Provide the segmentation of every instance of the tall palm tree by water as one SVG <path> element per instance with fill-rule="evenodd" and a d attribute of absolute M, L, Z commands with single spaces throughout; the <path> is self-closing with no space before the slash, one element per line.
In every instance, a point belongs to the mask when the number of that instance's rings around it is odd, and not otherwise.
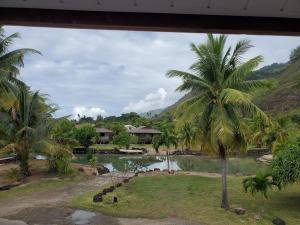
<path fill-rule="evenodd" d="M 45 104 L 44 99 L 37 93 L 39 92 L 31 93 L 25 86 L 20 86 L 16 95 L 16 100 L 18 107 L 16 107 L 15 116 L 12 116 L 11 109 L 6 111 L 0 111 L 0 131 L 2 135 L 1 138 L 8 143 L 0 150 L 0 151 L 4 152 L 8 152 L 15 151 L 18 159 L 20 163 L 20 174 L 25 177 L 30 175 L 30 172 L 28 162 L 29 158 L 29 154 L 35 144 L 43 139 L 44 134 L 47 134 L 49 123 L 53 109 L 49 106 Z"/>
<path fill-rule="evenodd" d="M 265 88 L 270 86 L 269 82 L 265 80 L 249 80 L 248 78 L 251 73 L 263 60 L 262 56 L 257 56 L 244 62 L 242 57 L 252 46 L 248 40 L 241 40 L 233 47 L 225 48 L 227 36 L 223 35 L 215 36 L 208 34 L 206 43 L 199 45 L 191 44 L 192 51 L 196 54 L 197 60 L 190 68 L 191 72 L 187 72 L 175 70 L 168 71 L 167 77 L 180 77 L 183 82 L 176 90 L 181 91 L 188 92 L 187 98 L 178 107 L 178 112 L 180 112 L 181 118 L 197 118 L 199 130 L 202 136 L 201 141 L 205 142 L 206 149 L 213 150 L 220 156 L 222 168 L 222 196 L 221 207 L 225 209 L 229 208 L 227 189 L 227 158 L 230 151 L 235 151 L 242 148 L 246 145 L 243 129 L 243 122 L 242 118 L 248 116 L 257 116 L 267 123 L 269 120 L 265 113 L 256 106 L 252 101 L 251 92 L 260 88 Z"/>

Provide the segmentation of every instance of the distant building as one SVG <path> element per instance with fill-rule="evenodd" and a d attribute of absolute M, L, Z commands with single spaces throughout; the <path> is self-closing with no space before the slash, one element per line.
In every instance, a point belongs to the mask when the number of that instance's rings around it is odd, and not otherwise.
<path fill-rule="evenodd" d="M 130 125 L 124 125 L 124 126 L 128 132 L 129 131 L 133 129 L 136 129 L 136 127 L 132 125 L 128 124 Z"/>
<path fill-rule="evenodd" d="M 162 133 L 158 130 L 150 127 L 143 126 L 137 127 L 135 127 L 131 125 L 125 125 L 126 130 L 129 134 L 134 135 L 138 137 L 138 143 L 141 144 L 151 144 L 154 136 L 159 135 Z M 106 128 L 96 128 L 96 133 L 98 134 L 99 138 L 97 142 L 100 144 L 107 144 L 111 142 L 115 134 L 113 131 Z"/>
<path fill-rule="evenodd" d="M 114 134 L 114 132 L 108 129 L 104 128 L 96 128 L 96 132 L 99 136 L 99 140 L 97 141 L 101 144 L 107 144 L 111 141 Z"/>
<path fill-rule="evenodd" d="M 138 141 L 139 144 L 151 144 L 152 142 L 153 137 L 157 135 L 159 135 L 162 133 L 159 130 L 144 126 L 139 126 L 141 127 L 129 129 L 128 132 L 133 135 L 137 136 L 139 138 Z"/>

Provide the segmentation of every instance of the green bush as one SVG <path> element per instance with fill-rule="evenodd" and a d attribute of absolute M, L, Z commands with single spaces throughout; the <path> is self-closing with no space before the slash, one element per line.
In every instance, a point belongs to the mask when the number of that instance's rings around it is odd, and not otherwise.
<path fill-rule="evenodd" d="M 55 139 L 60 138 L 71 138 L 73 137 L 73 133 L 75 129 L 75 123 L 66 118 L 62 118 L 62 119 L 57 120 L 54 124 L 51 130 L 51 134 Z"/>
<path fill-rule="evenodd" d="M 280 150 L 271 162 L 271 164 L 273 179 L 278 183 L 284 186 L 291 183 L 300 182 L 300 147 L 298 142 L 296 141 L 292 141 L 294 142 L 289 142 L 282 146 Z"/>
<path fill-rule="evenodd" d="M 131 140 L 131 137 L 129 133 L 125 132 L 121 132 L 117 135 L 115 135 L 112 141 L 113 144 L 117 145 L 121 148 L 122 147 L 127 147 L 125 148 L 129 149 Z"/>
<path fill-rule="evenodd" d="M 93 157 L 89 160 L 89 164 L 92 168 L 96 168 L 98 159 L 97 158 L 96 156 L 91 156 Z"/>
<path fill-rule="evenodd" d="M 92 142 L 94 138 L 95 136 L 96 138 L 96 131 L 95 127 L 90 124 L 84 124 L 82 125 L 74 131 L 74 135 L 76 140 L 83 146 L 87 148 L 88 147 L 94 142 Z"/>
<path fill-rule="evenodd" d="M 47 157 L 48 165 L 48 171 L 51 173 L 68 174 L 72 173 L 71 162 L 72 157 L 73 155 L 69 148 L 65 146 L 57 144 L 49 144 L 44 146 L 43 154 Z"/>
<path fill-rule="evenodd" d="M 274 182 L 271 174 L 266 172 L 258 171 L 254 177 L 248 177 L 243 180 L 243 185 L 245 192 L 249 192 L 248 191 L 253 195 L 259 192 L 266 198 L 268 197 L 267 194 L 268 190 L 272 189 L 273 186 L 277 186 L 280 190 L 280 185 L 277 184 L 279 183 Z"/>
<path fill-rule="evenodd" d="M 69 158 L 65 157 L 57 160 L 56 159 L 56 164 L 57 172 L 60 174 L 65 174 L 63 175 L 72 174 L 73 172 L 73 170 L 71 166 L 71 160 Z"/>

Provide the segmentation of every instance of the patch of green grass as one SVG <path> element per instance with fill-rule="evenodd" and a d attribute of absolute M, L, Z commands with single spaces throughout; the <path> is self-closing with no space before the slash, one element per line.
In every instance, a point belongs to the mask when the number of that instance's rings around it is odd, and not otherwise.
<path fill-rule="evenodd" d="M 276 216 L 282 218 L 289 224 L 300 224 L 300 186 L 299 184 L 288 187 L 281 191 L 273 190 L 269 195 L 269 199 L 263 199 L 261 195 L 253 196 L 245 193 L 242 187 L 242 177 L 233 177 L 229 178 L 229 199 L 232 208 L 237 207 L 242 207 L 246 209 L 246 214 L 241 216 L 237 215 L 231 211 L 225 211 L 220 208 L 221 192 L 221 182 L 219 178 L 212 178 L 195 176 L 173 175 L 162 175 L 151 177 L 137 177 L 111 194 L 105 196 L 103 203 L 92 203 L 92 196 L 98 192 L 88 192 L 73 199 L 70 203 L 72 207 L 98 211 L 114 216 L 129 217 L 159 218 L 170 217 L 175 217 L 195 221 L 202 224 L 217 225 L 238 225 L 242 224 L 251 225 L 264 225 L 271 224 L 271 220 Z M 110 203 L 114 194 L 118 197 L 119 202 L 115 204 Z M 253 217 L 259 215 L 263 218 L 258 220 Z"/>
<path fill-rule="evenodd" d="M 56 179 L 57 178 L 49 179 L 44 179 L 32 181 L 23 185 L 18 186 L 6 191 L 1 191 L 0 194 L 0 200 L 2 200 L 10 198 L 14 198 L 29 195 L 33 193 L 39 192 L 56 189 L 64 186 L 73 184 L 82 180 L 85 179 L 83 176 L 75 176 L 70 178 Z"/>

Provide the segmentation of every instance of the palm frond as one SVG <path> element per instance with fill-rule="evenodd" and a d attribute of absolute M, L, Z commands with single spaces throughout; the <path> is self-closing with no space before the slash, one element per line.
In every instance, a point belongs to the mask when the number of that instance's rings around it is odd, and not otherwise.
<path fill-rule="evenodd" d="M 225 86 L 229 87 L 233 87 L 239 83 L 239 82 L 244 81 L 249 74 L 263 61 L 263 57 L 261 56 L 257 56 L 253 58 L 242 64 L 234 69 L 232 73 L 228 75 L 226 79 L 223 81 Z"/>
<path fill-rule="evenodd" d="M 235 84 L 235 85 L 230 87 L 230 88 L 234 88 L 239 90 L 242 91 L 247 92 L 251 92 L 255 91 L 260 90 L 270 89 L 274 87 L 274 82 L 273 82 L 269 80 L 248 80 Z"/>

